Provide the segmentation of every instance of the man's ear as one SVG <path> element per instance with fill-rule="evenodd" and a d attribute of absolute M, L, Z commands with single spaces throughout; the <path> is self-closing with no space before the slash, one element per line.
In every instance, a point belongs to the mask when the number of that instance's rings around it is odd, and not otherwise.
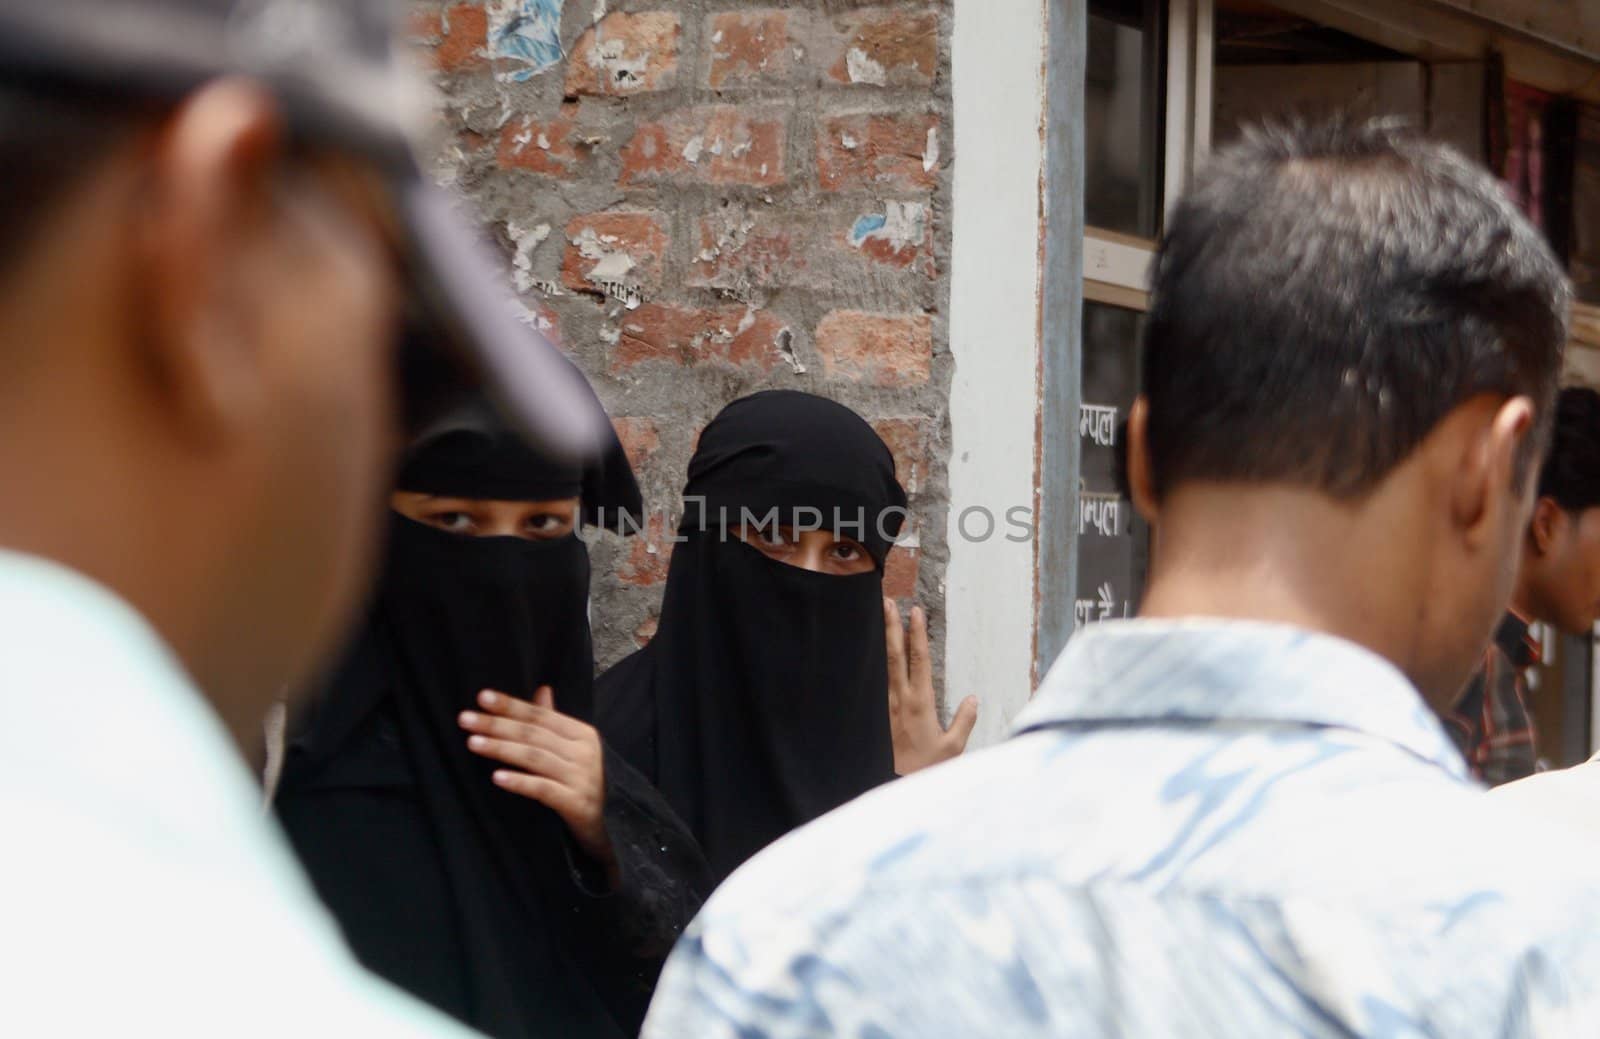
<path fill-rule="evenodd" d="M 1160 506 L 1154 488 L 1154 477 L 1148 451 L 1148 400 L 1141 394 L 1134 402 L 1130 411 L 1126 432 L 1127 456 L 1127 479 L 1133 504 L 1142 517 L 1154 528 Z"/>
<path fill-rule="evenodd" d="M 1553 498 L 1541 496 L 1536 500 L 1528 527 L 1530 551 L 1541 557 L 1548 555 L 1565 533 L 1568 516 L 1564 509 Z"/>
<path fill-rule="evenodd" d="M 1519 456 L 1534 427 L 1534 410 L 1530 397 L 1516 396 L 1495 405 L 1486 397 L 1463 404 L 1449 420 L 1464 423 L 1465 440 L 1459 455 L 1451 499 L 1453 517 L 1472 545 L 1493 546 L 1499 529 L 1500 505 L 1509 497 L 1520 497 L 1526 493 L 1526 481 L 1537 478 L 1533 472 L 1522 473 L 1522 482 L 1516 480 Z M 1519 517 L 1526 515 L 1520 506 L 1513 511 Z"/>
<path fill-rule="evenodd" d="M 264 406 L 258 366 L 262 360 L 252 343 L 253 315 L 247 303 L 257 269 L 250 254 L 270 231 L 275 209 L 276 178 L 284 147 L 284 129 L 276 102 L 263 90 L 245 80 L 219 80 L 190 95 L 156 131 L 150 143 L 135 226 L 132 306 L 144 332 L 134 347 L 143 351 L 164 411 L 188 435 L 214 439 L 241 417 Z"/>

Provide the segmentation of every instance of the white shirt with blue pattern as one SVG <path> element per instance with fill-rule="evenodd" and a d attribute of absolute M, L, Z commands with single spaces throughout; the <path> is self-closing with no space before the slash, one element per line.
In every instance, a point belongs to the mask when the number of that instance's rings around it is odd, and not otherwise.
<path fill-rule="evenodd" d="M 1006 743 L 877 790 L 777 843 L 738 872 L 712 899 L 669 960 L 645 1029 L 646 1039 L 1129 1036 L 1593 1037 L 1600 1034 L 1600 844 L 1574 830 L 1506 811 L 1469 778 L 1457 751 L 1413 687 L 1389 662 L 1343 640 L 1267 624 L 1195 620 L 1107 622 L 1073 638 Z"/>

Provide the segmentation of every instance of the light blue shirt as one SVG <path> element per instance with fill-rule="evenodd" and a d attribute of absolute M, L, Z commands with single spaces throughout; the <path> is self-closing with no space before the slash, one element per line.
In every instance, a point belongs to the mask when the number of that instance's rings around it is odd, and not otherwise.
<path fill-rule="evenodd" d="M 668 963 L 644 1031 L 647 1039 L 784 1039 L 804 1037 L 1291 1036 L 1600 1036 L 1600 847 L 1581 834 L 1507 813 L 1469 778 L 1453 745 L 1407 680 L 1385 660 L 1347 642 L 1283 627 L 1251 623 L 1130 621 L 1101 624 L 1071 640 L 1007 743 L 875 791 L 773 846 L 732 877 L 695 921 Z"/>
<path fill-rule="evenodd" d="M 155 631 L 131 607 L 100 586 L 48 562 L 0 550 L 0 1036 L 242 1036 L 463 1037 L 467 1032 L 359 969 L 260 805 L 261 794 L 224 728 Z"/>

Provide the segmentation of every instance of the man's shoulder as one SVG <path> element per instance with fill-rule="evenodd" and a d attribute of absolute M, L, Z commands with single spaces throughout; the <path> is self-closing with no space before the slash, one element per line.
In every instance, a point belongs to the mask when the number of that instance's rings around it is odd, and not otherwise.
<path fill-rule="evenodd" d="M 1101 1034 L 1096 1025 L 1134 1011 L 1108 995 L 1136 984 L 1165 994 L 1136 1009 L 1150 1020 L 1134 1034 L 1170 1034 L 1197 1006 L 1251 1035 L 1280 1029 L 1278 996 L 1331 1007 L 1357 1033 L 1378 1028 L 1373 1008 L 1392 1009 L 1430 1034 L 1475 1035 L 1519 1005 L 1542 1021 L 1600 993 L 1600 941 L 1587 921 L 1600 910 L 1600 881 L 1584 866 L 1600 859 L 1600 846 L 1580 833 L 1523 816 L 1434 767 L 1392 752 L 1349 753 L 1318 780 L 1314 768 L 1294 774 L 1273 797 L 1266 781 L 1188 791 L 1169 782 L 1166 761 L 1130 761 L 1129 752 L 1150 746 L 1097 736 L 1074 742 L 1048 732 L 1036 732 L 876 791 L 775 844 L 731 877 L 696 920 L 664 973 L 646 1036 L 743 1034 L 742 1025 L 758 1025 L 770 1035 L 819 1036 L 815 1021 L 868 1020 L 892 1034 Z M 1230 758 L 1212 758 L 1224 785 L 1239 778 Z M 1262 756 L 1255 742 L 1233 748 L 1242 760 Z"/>
<path fill-rule="evenodd" d="M 1538 825 L 1552 825 L 1600 834 L 1600 755 L 1572 768 L 1544 772 L 1494 788 L 1489 795 L 1497 810 L 1523 819 L 1538 820 Z"/>
<path fill-rule="evenodd" d="M 780 839 L 738 870 L 717 893 L 727 901 L 806 906 L 857 896 L 861 888 L 891 878 L 894 884 L 939 883 L 983 873 L 994 860 L 1007 861 L 1007 849 L 992 841 L 974 841 L 974 827 L 1000 819 L 996 808 L 1014 808 L 1029 786 L 1040 778 L 1052 740 L 1043 733 L 1022 736 L 880 787 Z"/>
<path fill-rule="evenodd" d="M 1316 899 L 1401 916 L 1439 894 L 1493 890 L 1504 900 L 1548 900 L 1555 889 L 1600 899 L 1600 879 L 1569 864 L 1600 861 L 1600 823 L 1590 833 L 1494 796 L 1394 747 L 1336 734 L 1233 736 L 1135 731 L 1083 734 L 1044 728 L 874 791 L 778 841 L 729 878 L 708 907 L 708 919 L 761 907 L 776 913 L 809 913 L 815 908 L 881 903 L 900 892 L 955 887 L 972 889 L 1027 879 L 1065 889 L 1127 877 L 1180 890 L 1250 898 Z M 1600 807 L 1600 764 L 1569 782 L 1589 789 Z"/>

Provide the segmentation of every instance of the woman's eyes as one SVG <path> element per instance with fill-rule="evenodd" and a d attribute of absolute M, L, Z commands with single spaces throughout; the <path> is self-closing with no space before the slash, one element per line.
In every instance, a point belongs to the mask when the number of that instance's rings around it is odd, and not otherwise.
<path fill-rule="evenodd" d="M 556 532 L 564 528 L 567 522 L 565 518 L 552 513 L 542 513 L 530 516 L 525 521 L 525 527 L 532 532 L 538 534 L 548 534 Z"/>
<path fill-rule="evenodd" d="M 864 547 L 853 541 L 846 540 L 835 543 L 832 547 L 832 552 L 839 560 L 847 562 L 854 562 L 866 556 Z"/>
<path fill-rule="evenodd" d="M 788 547 L 792 544 L 787 531 L 780 528 L 745 527 L 743 532 L 746 540 L 764 547 L 773 548 L 783 548 Z"/>
<path fill-rule="evenodd" d="M 471 516 L 464 512 L 452 511 L 432 514 L 426 517 L 427 521 L 440 529 L 453 533 L 470 533 L 474 528 L 474 522 Z"/>

